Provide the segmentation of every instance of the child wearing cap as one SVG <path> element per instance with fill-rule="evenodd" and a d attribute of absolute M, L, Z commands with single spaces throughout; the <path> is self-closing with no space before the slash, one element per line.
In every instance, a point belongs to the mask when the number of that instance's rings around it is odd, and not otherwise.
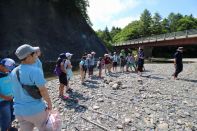
<path fill-rule="evenodd" d="M 84 83 L 85 79 L 85 74 L 87 70 L 87 68 L 85 64 L 86 58 L 86 56 L 82 56 L 81 60 L 79 64 L 80 72 L 81 80 L 81 84 L 86 84 Z"/>
<path fill-rule="evenodd" d="M 64 99 L 62 100 L 68 99 L 68 96 L 65 96 L 64 93 L 64 87 L 67 86 L 68 83 L 67 80 L 66 68 L 65 70 L 64 66 L 66 59 L 66 55 L 65 53 L 61 53 L 58 58 L 56 64 L 56 68 L 59 69 L 59 74 L 57 71 L 56 74 L 58 75 L 59 79 L 59 84 L 60 82 L 59 87 L 59 98 Z"/>
<path fill-rule="evenodd" d="M 99 57 L 99 59 L 97 63 L 97 68 L 99 69 L 99 73 L 98 77 L 101 78 L 102 78 L 102 70 L 104 67 L 104 59 L 101 57 Z"/>
<path fill-rule="evenodd" d="M 94 68 L 95 62 L 94 64 L 95 60 L 95 55 L 96 53 L 95 52 L 91 52 L 91 54 L 89 56 L 89 77 L 91 78 L 93 75 Z"/>
<path fill-rule="evenodd" d="M 68 52 L 66 54 L 66 60 L 64 64 L 64 67 L 66 71 L 67 76 L 67 80 L 66 93 L 71 93 L 72 91 L 72 90 L 69 86 L 69 82 L 73 76 L 72 70 L 72 66 L 71 61 L 70 61 L 73 54 L 72 54 Z"/>
<path fill-rule="evenodd" d="M 113 59 L 112 57 L 113 61 L 113 71 L 117 72 L 118 58 L 119 60 L 119 58 L 116 52 L 115 51 L 113 57 L 112 55 Z"/>
<path fill-rule="evenodd" d="M 12 89 L 14 86 L 13 82 L 11 80 L 10 75 L 9 75 L 12 70 L 15 66 L 15 61 L 9 58 L 4 58 L 6 59 L 1 60 L 0 65 L 0 127 L 1 131 L 7 131 L 11 126 L 12 122 L 14 119 L 15 118 L 13 114 L 13 98 Z"/>

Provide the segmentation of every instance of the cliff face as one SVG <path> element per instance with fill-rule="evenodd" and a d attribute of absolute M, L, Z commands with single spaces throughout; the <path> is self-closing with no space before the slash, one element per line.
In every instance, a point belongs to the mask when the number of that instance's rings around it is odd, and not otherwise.
<path fill-rule="evenodd" d="M 1 0 L 0 3 L 0 57 L 6 57 L 8 56 L 16 59 L 14 53 L 17 47 L 25 43 L 29 43 L 34 46 L 40 46 L 42 53 L 43 53 L 42 60 L 47 61 L 54 61 L 58 56 L 61 52 L 70 52 L 74 54 L 73 57 L 75 59 L 79 59 L 84 52 L 88 52 L 93 50 L 97 52 L 97 56 L 103 55 L 106 51 L 106 49 L 102 42 L 96 35 L 90 26 L 86 22 L 80 13 L 76 8 L 73 8 L 73 11 L 69 11 L 71 0 Z"/>

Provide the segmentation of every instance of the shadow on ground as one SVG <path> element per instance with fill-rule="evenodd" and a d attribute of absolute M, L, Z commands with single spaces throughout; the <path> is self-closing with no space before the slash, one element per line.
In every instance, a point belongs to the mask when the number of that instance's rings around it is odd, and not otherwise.
<path fill-rule="evenodd" d="M 80 93 L 76 91 L 71 92 L 73 93 L 69 93 L 69 97 L 71 97 L 69 99 L 65 100 L 65 108 L 70 109 L 68 110 L 74 109 L 75 112 L 85 112 L 87 109 L 87 107 L 83 105 L 81 105 L 79 104 L 81 100 L 86 101 L 90 99 L 86 97 L 85 97 Z"/>

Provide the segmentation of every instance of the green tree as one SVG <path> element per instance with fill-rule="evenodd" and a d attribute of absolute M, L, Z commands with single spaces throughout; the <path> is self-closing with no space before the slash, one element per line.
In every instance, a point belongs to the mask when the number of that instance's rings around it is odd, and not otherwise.
<path fill-rule="evenodd" d="M 159 13 L 155 13 L 152 19 L 152 23 L 151 32 L 153 34 L 161 34 L 162 33 L 162 29 L 161 20 L 162 19 Z"/>
<path fill-rule="evenodd" d="M 170 27 L 170 32 L 176 32 L 178 27 L 178 21 L 182 18 L 184 17 L 179 13 L 175 14 L 174 13 L 170 13 L 168 17 L 168 19 Z"/>
<path fill-rule="evenodd" d="M 152 21 L 151 14 L 149 11 L 150 10 L 145 9 L 141 15 L 140 20 L 140 34 L 143 36 L 149 36 L 151 33 L 151 25 Z"/>
<path fill-rule="evenodd" d="M 170 32 L 170 27 L 169 22 L 167 18 L 164 18 L 161 23 L 162 29 L 162 33 L 166 33 Z"/>
<path fill-rule="evenodd" d="M 115 27 L 113 26 L 110 32 L 110 36 L 111 36 L 113 42 L 113 37 L 120 32 L 121 32 L 121 28 Z"/>
<path fill-rule="evenodd" d="M 125 27 L 125 28 L 120 31 L 122 32 L 120 32 L 113 37 L 113 42 L 116 42 L 114 43 L 124 41 L 132 39 L 135 39 L 141 36 L 139 34 L 140 22 L 138 21 L 134 21 L 132 22 Z"/>
<path fill-rule="evenodd" d="M 107 27 L 106 27 L 104 31 L 99 30 L 96 32 L 98 37 L 103 41 L 106 47 L 110 50 L 112 49 L 112 39 L 110 35 L 110 33 Z"/>
<path fill-rule="evenodd" d="M 75 2 L 76 7 L 79 9 L 82 15 L 89 25 L 92 26 L 92 24 L 88 15 L 87 11 L 87 7 L 89 7 L 89 1 L 87 0 L 74 0 Z"/>
<path fill-rule="evenodd" d="M 177 24 L 178 24 L 178 29 L 176 30 L 180 31 L 183 30 L 187 30 L 197 28 L 197 24 L 195 23 L 195 19 L 192 15 L 188 16 L 186 14 L 186 16 L 180 19 Z"/>
<path fill-rule="evenodd" d="M 106 42 L 111 42 L 112 40 L 111 35 L 110 37 L 110 33 L 107 27 L 106 27 L 104 31 L 103 30 L 103 35 L 101 36 L 103 40 L 108 41 Z"/>

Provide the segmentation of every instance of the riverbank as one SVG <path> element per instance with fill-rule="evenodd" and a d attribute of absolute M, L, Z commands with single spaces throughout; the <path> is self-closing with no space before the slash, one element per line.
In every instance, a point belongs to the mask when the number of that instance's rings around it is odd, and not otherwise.
<path fill-rule="evenodd" d="M 59 83 L 57 79 L 52 80 L 47 82 L 47 86 L 53 103 L 53 109 L 59 110 L 63 122 L 62 131 L 70 131 L 74 130 L 87 131 L 100 131 L 104 130 L 115 131 L 161 130 L 167 131 L 168 130 L 189 130 L 187 131 L 197 130 L 197 96 L 196 98 L 197 90 L 197 63 L 185 63 L 183 70 L 179 76 L 179 80 L 173 80 L 171 76 L 174 71 L 174 67 L 173 64 L 145 64 L 146 71 L 143 73 L 142 82 L 138 82 L 138 75 L 135 73 L 123 73 L 117 72 L 110 75 L 104 75 L 104 79 L 100 79 L 94 76 L 92 79 L 86 79 L 85 85 L 81 85 L 79 75 L 75 75 L 73 79 L 70 82 L 70 87 L 73 88 L 73 93 L 69 95 L 78 100 L 78 103 L 72 100 L 64 101 L 58 98 L 58 91 Z"/>
<path fill-rule="evenodd" d="M 150 58 L 150 59 L 146 61 L 149 63 L 173 63 L 174 61 L 174 59 L 160 58 Z M 184 58 L 183 61 L 183 63 L 197 63 L 197 58 Z"/>
<path fill-rule="evenodd" d="M 146 72 L 143 72 L 142 83 L 137 82 L 138 76 L 134 73 L 114 73 L 110 76 L 106 76 L 102 79 L 95 78 L 87 80 L 85 85 L 80 84 L 79 76 L 75 76 L 70 85 L 74 90 L 73 97 L 79 99 L 79 103 L 76 103 L 67 101 L 63 101 L 57 98 L 58 81 L 54 80 L 47 83 L 53 100 L 53 107 L 58 109 L 61 113 L 63 120 L 63 130 L 67 131 L 77 129 L 82 130 L 99 131 L 104 130 L 97 125 L 92 124 L 92 122 L 100 125 L 108 130 L 117 130 L 121 131 L 142 130 L 197 130 L 197 108 L 196 110 L 197 102 L 197 96 L 196 98 L 197 90 L 197 63 L 192 63 L 190 64 L 184 64 L 184 70 L 179 76 L 180 80 L 175 80 L 171 79 L 171 75 L 174 71 L 174 66 L 171 64 L 145 64 Z"/>

